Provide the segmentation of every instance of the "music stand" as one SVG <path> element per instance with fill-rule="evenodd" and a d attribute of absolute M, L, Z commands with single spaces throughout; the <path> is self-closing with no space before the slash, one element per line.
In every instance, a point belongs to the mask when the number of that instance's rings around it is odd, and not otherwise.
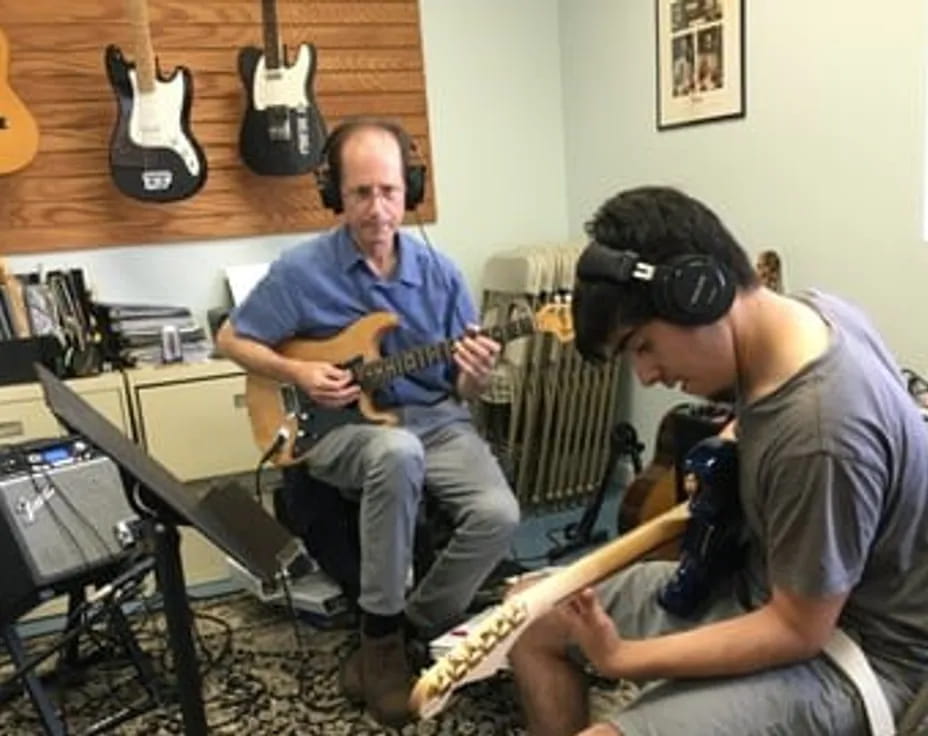
<path fill-rule="evenodd" d="M 68 430 L 83 437 L 111 459 L 123 472 L 126 489 L 138 484 L 144 493 L 145 508 L 139 509 L 149 517 L 156 547 L 157 577 L 162 596 L 169 641 L 174 657 L 180 703 L 186 734 L 207 734 L 202 698 L 202 687 L 190 626 L 192 618 L 188 601 L 179 551 L 180 539 L 176 527 L 179 522 L 191 525 L 223 551 L 263 581 L 271 583 L 281 578 L 295 578 L 307 572 L 311 565 L 302 542 L 291 534 L 239 485 L 230 483 L 212 490 L 202 497 L 195 496 L 163 465 L 146 454 L 114 425 L 44 366 L 34 364 L 49 409 Z"/>

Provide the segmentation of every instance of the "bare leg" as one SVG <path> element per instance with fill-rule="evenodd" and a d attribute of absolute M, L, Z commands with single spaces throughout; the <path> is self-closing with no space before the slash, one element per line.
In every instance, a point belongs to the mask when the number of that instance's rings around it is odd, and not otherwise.
<path fill-rule="evenodd" d="M 579 666 L 567 656 L 566 647 L 568 642 L 566 628 L 559 613 L 555 610 L 539 619 L 527 629 L 510 652 L 509 658 L 525 713 L 529 736 L 574 736 L 589 725 L 586 677 Z"/>

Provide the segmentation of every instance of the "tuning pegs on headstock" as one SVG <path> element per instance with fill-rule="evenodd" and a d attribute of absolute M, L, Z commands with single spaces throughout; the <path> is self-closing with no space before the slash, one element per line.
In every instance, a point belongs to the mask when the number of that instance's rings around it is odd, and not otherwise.
<path fill-rule="evenodd" d="M 570 304 L 570 294 L 556 294 L 552 301 L 539 309 L 535 315 L 535 321 L 536 327 L 539 331 L 552 333 L 562 342 L 568 342 L 574 338 L 574 334 Z"/>

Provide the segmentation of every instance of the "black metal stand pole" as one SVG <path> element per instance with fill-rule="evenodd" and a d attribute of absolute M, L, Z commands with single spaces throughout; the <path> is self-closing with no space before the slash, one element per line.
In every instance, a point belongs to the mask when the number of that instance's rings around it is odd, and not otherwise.
<path fill-rule="evenodd" d="M 173 655 L 177 690 L 186 736 L 207 736 L 207 727 L 202 695 L 202 685 L 194 643 L 191 632 L 192 616 L 187 597 L 180 555 L 180 536 L 174 524 L 156 520 L 152 526 L 155 539 L 158 583 L 163 599 L 163 609 L 168 631 L 169 642 Z"/>
<path fill-rule="evenodd" d="M 22 677 L 28 694 L 39 716 L 44 732 L 49 736 L 65 736 L 66 732 L 38 677 L 30 667 Z M 5 624 L 2 628 L 2 637 L 14 663 L 21 668 L 26 662 L 26 654 L 18 633 L 13 624 Z"/>

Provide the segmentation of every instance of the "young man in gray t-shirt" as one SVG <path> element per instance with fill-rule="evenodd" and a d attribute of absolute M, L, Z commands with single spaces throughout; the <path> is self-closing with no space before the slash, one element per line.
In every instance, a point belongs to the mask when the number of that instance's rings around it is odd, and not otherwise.
<path fill-rule="evenodd" d="M 618 574 L 593 591 L 585 591 L 534 624 L 514 646 L 510 658 L 532 735 L 607 736 L 639 734 L 854 734 L 868 731 L 865 711 L 854 685 L 821 654 L 837 627 L 859 642 L 897 719 L 928 673 L 928 435 L 891 356 L 865 317 L 844 302 L 817 292 L 788 298 L 761 287 L 743 249 L 706 205 L 670 188 L 642 188 L 619 193 L 602 206 L 587 227 L 592 240 L 579 261 L 573 304 L 578 350 L 590 359 L 626 354 L 643 384 L 661 383 L 708 399 L 734 399 L 739 461 L 739 490 L 747 548 L 744 566 L 716 585 L 695 621 L 671 614 L 658 604 L 657 595 L 676 568 L 670 563 L 643 563 Z M 646 682 L 640 697 L 602 723 L 589 725 L 583 671 L 569 652 L 576 645 L 600 675 Z"/>

